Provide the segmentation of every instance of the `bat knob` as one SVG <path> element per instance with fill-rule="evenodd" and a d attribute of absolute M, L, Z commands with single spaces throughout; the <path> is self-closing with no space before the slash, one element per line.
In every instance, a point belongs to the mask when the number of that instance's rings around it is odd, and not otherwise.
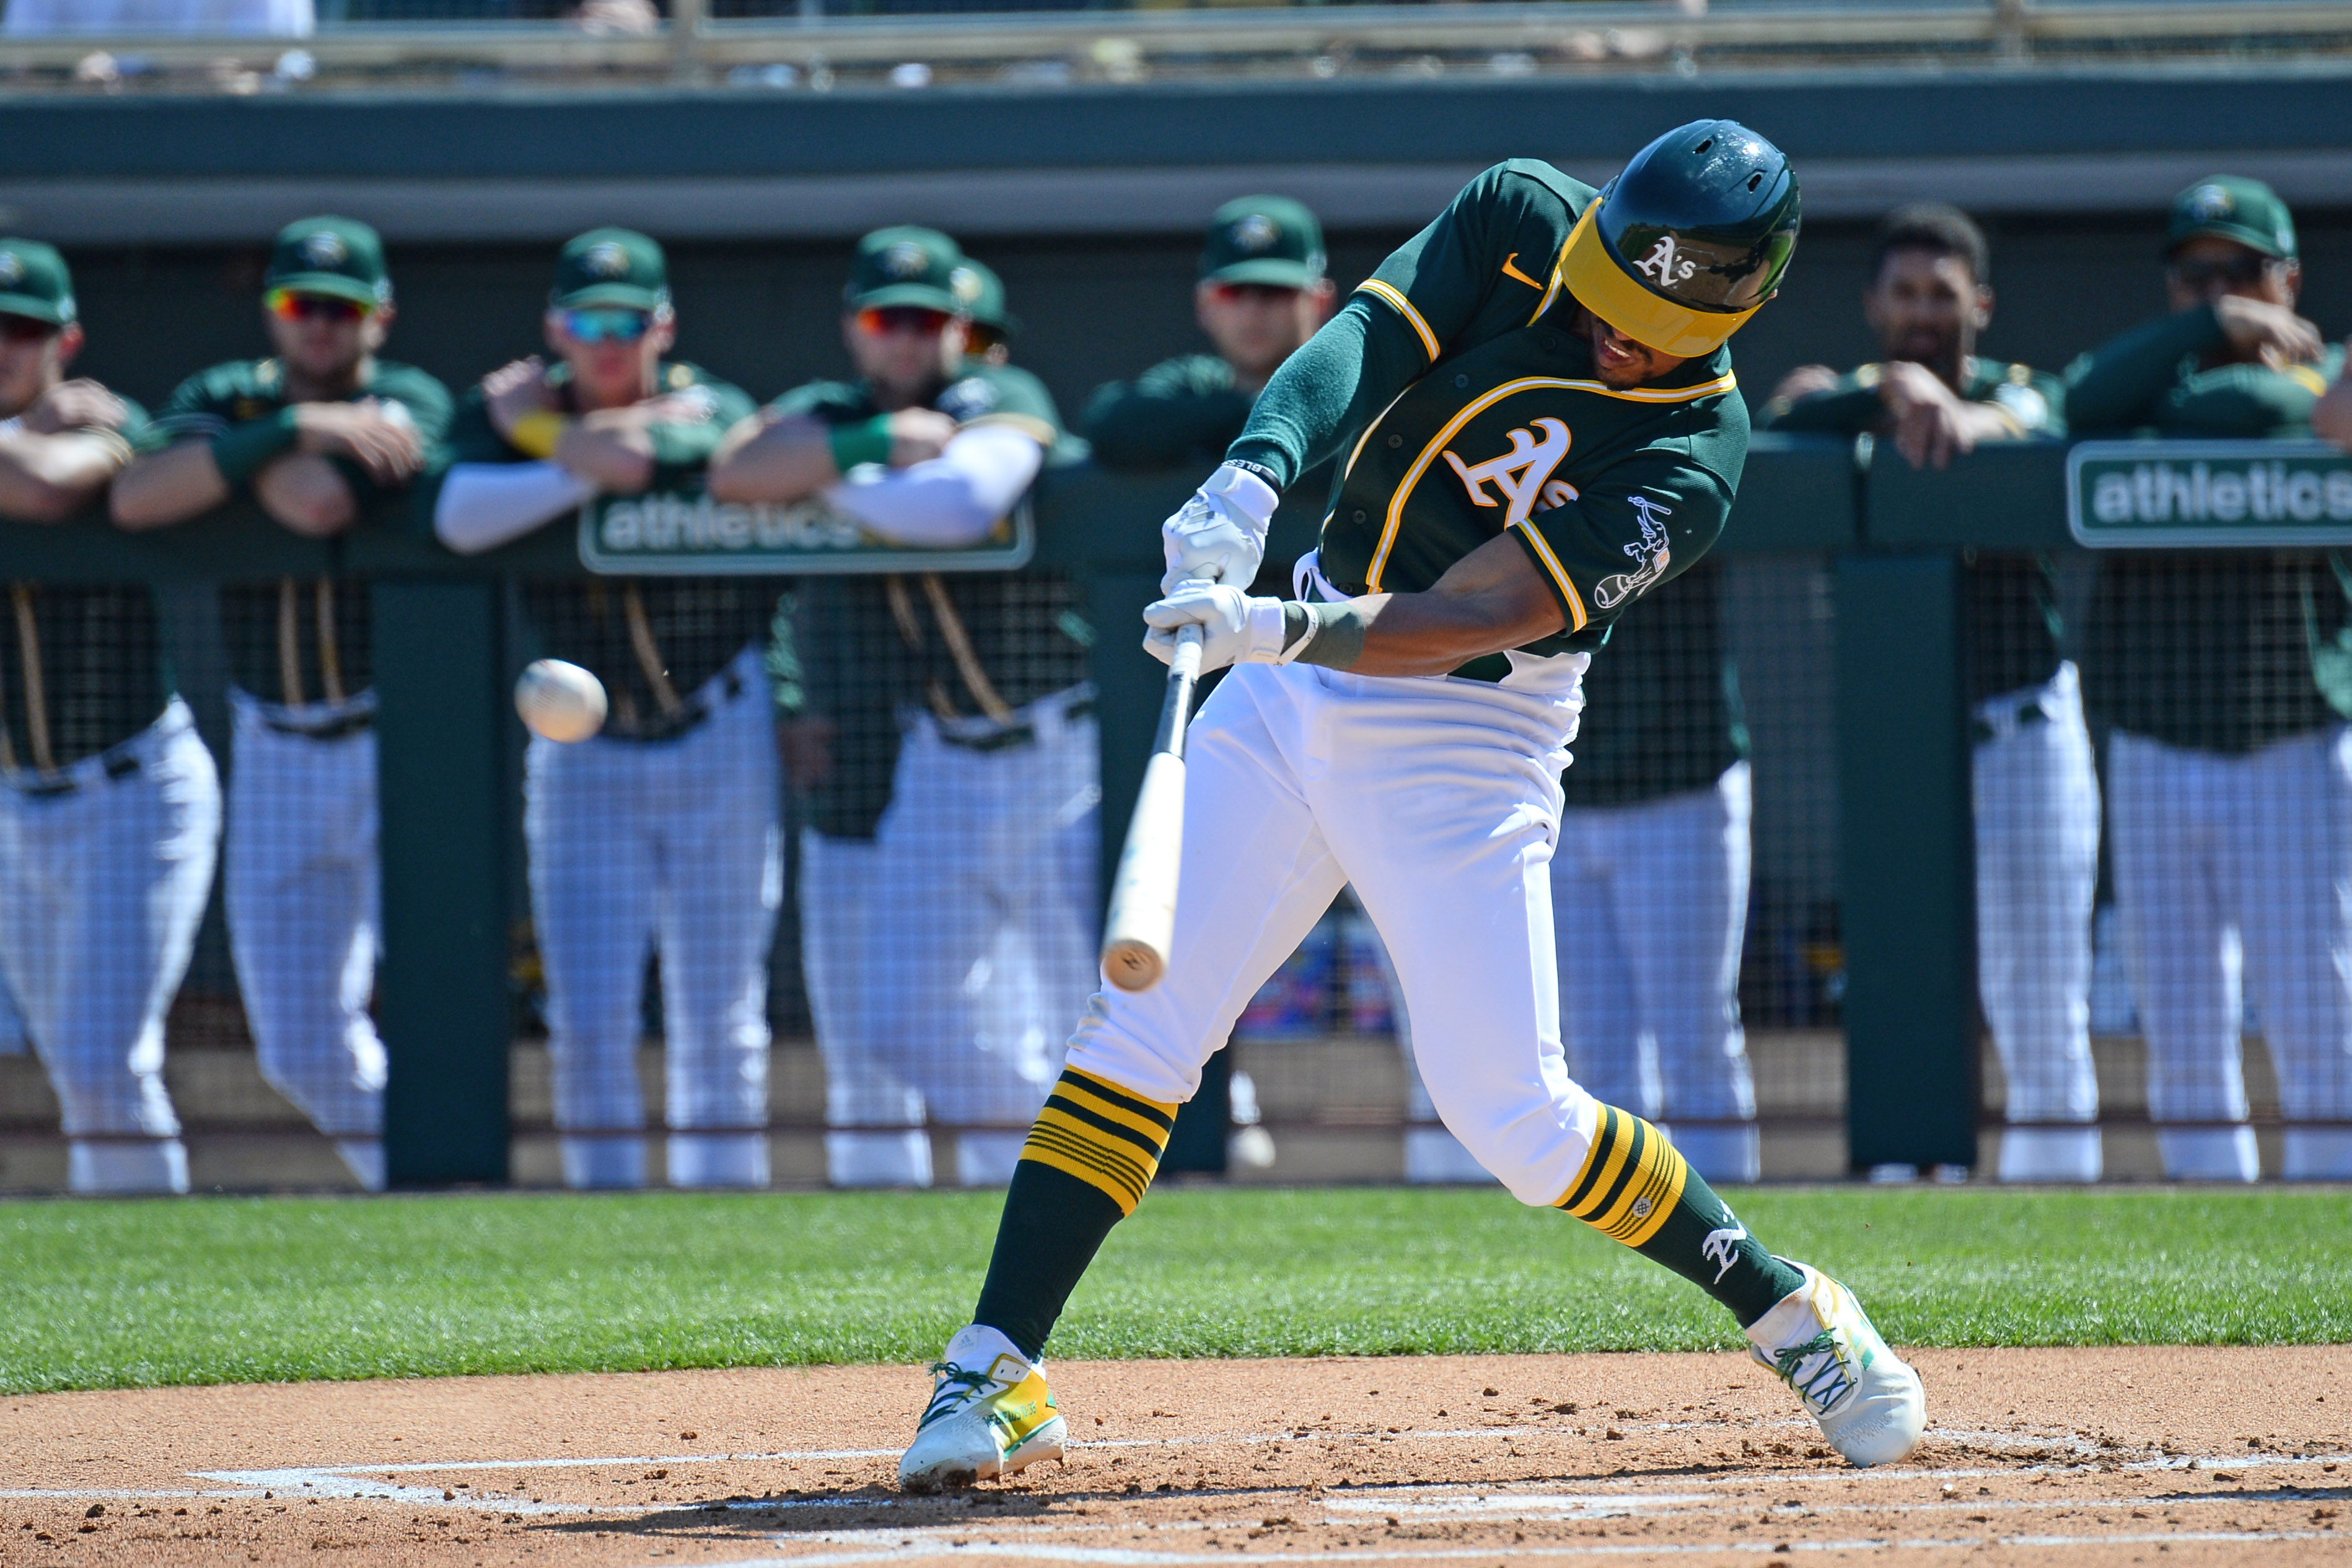
<path fill-rule="evenodd" d="M 1165 956 L 1141 939 L 1113 940 L 1105 946 L 1101 962 L 1106 977 L 1121 990 L 1135 993 L 1149 990 L 1162 978 L 1166 967 Z"/>

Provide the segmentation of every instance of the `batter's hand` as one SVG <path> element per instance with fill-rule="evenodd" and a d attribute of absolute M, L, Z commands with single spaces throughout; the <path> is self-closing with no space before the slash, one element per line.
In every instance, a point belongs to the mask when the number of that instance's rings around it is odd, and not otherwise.
<path fill-rule="evenodd" d="M 1263 559 L 1268 525 L 1279 499 L 1276 491 L 1255 474 L 1230 463 L 1221 465 L 1186 504 L 1163 524 L 1163 549 L 1168 569 L 1160 582 L 1163 594 L 1172 594 L 1188 580 L 1224 583 L 1244 591 L 1254 580 Z"/>
<path fill-rule="evenodd" d="M 1284 644 L 1284 601 L 1271 597 L 1250 597 L 1243 588 L 1223 583 L 1185 582 L 1145 609 L 1142 615 L 1150 629 L 1144 640 L 1145 650 L 1164 664 L 1171 662 L 1180 629 L 1195 624 L 1202 630 L 1202 673 L 1241 663 L 1278 663 Z"/>

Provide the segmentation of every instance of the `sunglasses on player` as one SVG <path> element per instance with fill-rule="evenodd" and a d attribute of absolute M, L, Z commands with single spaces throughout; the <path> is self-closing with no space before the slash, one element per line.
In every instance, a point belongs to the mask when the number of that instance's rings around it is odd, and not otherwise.
<path fill-rule="evenodd" d="M 357 323 L 370 313 L 370 308 L 357 301 L 337 296 L 306 293 L 282 288 L 269 291 L 265 297 L 266 307 L 269 313 L 280 319 L 291 322 L 308 319 L 345 324 Z"/>
<path fill-rule="evenodd" d="M 604 307 L 566 309 L 562 314 L 563 331 L 575 341 L 586 344 L 605 342 L 630 343 L 641 340 L 649 331 L 654 319 L 649 312 L 622 308 Z"/>
<path fill-rule="evenodd" d="M 1302 290 L 1285 287 L 1257 283 L 1223 282 L 1211 285 L 1210 294 L 1221 303 L 1281 304 L 1296 299 Z"/>
<path fill-rule="evenodd" d="M 860 308 L 856 319 L 859 331 L 870 337 L 882 338 L 903 332 L 912 332 L 927 337 L 935 337 L 943 331 L 953 318 L 950 313 L 921 307 L 895 306 Z"/>
<path fill-rule="evenodd" d="M 2169 265 L 2174 277 L 2191 288 L 2201 288 L 2217 280 L 2235 286 L 2250 285 L 2259 280 L 2273 262 L 2271 258 L 2248 251 L 2221 258 L 2203 257 L 2175 260 Z"/>
<path fill-rule="evenodd" d="M 0 341 L 18 345 L 46 341 L 62 330 L 59 326 L 32 318 L 17 315 L 0 315 Z"/>

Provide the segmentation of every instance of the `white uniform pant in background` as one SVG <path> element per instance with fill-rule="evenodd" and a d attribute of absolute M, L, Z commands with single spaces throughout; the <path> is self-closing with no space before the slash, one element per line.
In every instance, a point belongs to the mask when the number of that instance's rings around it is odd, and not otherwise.
<path fill-rule="evenodd" d="M 2074 665 L 2063 663 L 2050 682 L 1988 700 L 1974 710 L 1981 738 L 1973 749 L 1972 774 L 1979 996 L 2007 1083 L 2006 1120 L 1997 1170 L 2002 1181 L 2096 1181 L 2103 1168 L 2097 1088 L 2089 1040 L 2092 905 L 2096 884 L 2100 813 L 2098 787 Z"/>
<path fill-rule="evenodd" d="M 826 1075 L 827 1177 L 834 1186 L 928 1186 L 932 1182 L 932 1164 L 922 1096 L 887 1065 L 871 1032 L 871 991 L 866 959 L 869 931 L 867 911 L 881 854 L 878 843 L 803 831 L 798 883 L 803 974 Z"/>
<path fill-rule="evenodd" d="M 644 1182 L 644 1101 L 635 1062 L 648 940 L 658 948 L 662 986 L 669 1182 L 678 1186 L 764 1186 L 769 1178 L 766 1143 L 768 1061 L 767 967 L 782 883 L 777 767 L 768 688 L 757 649 L 748 649 L 688 700 L 705 706 L 709 716 L 677 738 L 641 742 L 604 737 L 569 746 L 534 737 L 527 752 L 525 830 L 537 939 L 546 977 L 555 1111 L 568 1186 L 631 1186 Z"/>
<path fill-rule="evenodd" d="M 1549 869 L 1560 800 L 1557 780 L 1580 706 L 1581 654 L 1541 661 L 1513 654 L 1515 687 L 1445 678 L 1370 678 L 1312 666 L 1240 665 L 1213 692 L 1188 736 L 1183 870 L 1168 977 L 1147 994 L 1099 989 L 1069 1049 L 1070 1064 L 1155 1101 L 1183 1102 L 1197 1089 L 1202 1062 L 1225 1040 L 1241 1009 L 1349 882 L 1383 936 L 1404 988 L 1416 1055 L 1439 1115 L 1473 1155 L 1525 1203 L 1549 1206 L 1562 1197 L 1581 1168 L 1599 1114 L 1598 1103 L 1569 1077 L 1560 1046 Z"/>
<path fill-rule="evenodd" d="M 2258 1005 L 2287 1121 L 2284 1174 L 2290 1179 L 2352 1178 L 2352 729 L 2340 725 L 2235 757 L 2179 747 L 2118 730 L 2110 743 L 2108 781 L 2112 853 L 2125 950 L 2148 1053 L 2149 1102 L 2168 1176 L 2250 1181 L 2258 1175 L 2255 1142 L 2247 1117 L 2241 1054 L 2242 979 Z"/>
<path fill-rule="evenodd" d="M 240 991 L 262 1076 L 329 1137 L 365 1187 L 381 1190 L 385 1178 L 381 1138 L 386 1053 L 369 1010 L 380 946 L 380 873 L 375 736 L 365 721 L 374 711 L 373 692 L 335 704 L 271 705 L 232 688 L 233 737 L 224 879 L 227 922 Z"/>
<path fill-rule="evenodd" d="M 4 967 L 0 967 L 0 1055 L 22 1054 L 30 1050 L 29 1039 L 21 1010 L 5 981 Z"/>
<path fill-rule="evenodd" d="M 1077 686 L 1018 709 L 1012 727 L 910 716 L 874 844 L 817 838 L 803 862 L 803 904 L 809 981 L 828 1079 L 828 1166 L 836 1185 L 925 1185 L 931 1177 L 920 1128 L 925 1116 L 957 1130 L 958 1181 L 970 1186 L 1009 1182 L 1028 1128 L 1061 1069 L 1065 1033 L 1097 982 L 1097 866 L 1100 789 L 1092 687 Z"/>
<path fill-rule="evenodd" d="M 185 704 L 174 698 L 155 723 L 127 742 L 62 769 L 55 779 L 72 787 L 35 794 L 36 776 L 21 775 L 0 787 L 0 962 L 62 1108 L 63 1131 L 70 1141 L 68 1183 L 76 1192 L 186 1191 L 189 1176 L 179 1125 L 162 1076 L 164 1014 L 184 977 L 209 894 L 221 829 L 218 775 Z"/>
<path fill-rule="evenodd" d="M 1754 1182 L 1760 1173 L 1754 1093 L 1737 995 L 1750 871 L 1750 769 L 1744 760 L 1728 768 L 1713 787 L 1630 805 L 1564 809 L 1550 872 L 1561 1001 L 1561 1035 L 1571 1073 L 1595 1098 L 1658 1123 L 1685 1158 L 1709 1181 Z"/>

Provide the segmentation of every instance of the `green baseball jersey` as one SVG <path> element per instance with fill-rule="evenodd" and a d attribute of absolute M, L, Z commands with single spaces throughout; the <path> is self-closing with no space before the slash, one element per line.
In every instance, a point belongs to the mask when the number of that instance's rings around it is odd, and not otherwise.
<path fill-rule="evenodd" d="M 2331 726 L 2352 714 L 2352 691 L 2344 690 L 2343 662 L 2351 622 L 2341 556 L 2305 551 L 2144 553 L 2103 551 L 2085 640 L 2084 695 L 2093 714 L 2115 727 L 2174 745 L 2233 755 Z M 2168 436 L 2252 439 L 2307 434 L 2312 406 L 2344 370 L 2344 350 L 2331 345 L 2317 366 L 2203 365 L 2227 340 L 2210 305 L 2200 305 L 2136 328 L 2076 361 L 2068 371 L 2067 413 L 2076 431 L 2152 428 Z"/>
<path fill-rule="evenodd" d="M 2317 365 L 2225 364 L 2208 370 L 2202 361 L 2223 348 L 2227 338 L 2210 304 L 2203 304 L 2136 328 L 2075 361 L 2066 372 L 2067 421 L 2077 433 L 2151 427 L 2165 434 L 2187 438 L 2255 437 L 2305 434 L 2315 402 L 2345 371 L 2343 345 L 2329 345 Z"/>
<path fill-rule="evenodd" d="M 1707 788 L 1750 749 L 1736 663 L 1724 647 L 1720 626 L 1721 564 L 1704 560 L 1616 623 L 1608 640 L 1609 658 L 1596 662 L 1583 682 L 1584 706 L 1571 750 L 1575 762 L 1561 775 L 1562 798 L 1570 807 L 1609 807 L 1633 804 Z"/>
<path fill-rule="evenodd" d="M 1598 647 L 1628 604 L 1695 562 L 1722 530 L 1744 463 L 1748 426 L 1726 347 L 1637 388 L 1611 388 L 1595 378 L 1579 308 L 1562 286 L 1559 264 L 1576 221 L 1599 193 L 1540 162 L 1517 159 L 1483 173 L 1424 231 L 1389 256 L 1320 333 L 1277 371 L 1228 455 L 1268 467 L 1285 484 L 1326 455 L 1343 455 L 1319 542 L 1325 577 L 1348 593 L 1427 590 L 1460 558 L 1504 532 L 1517 540 L 1561 606 L 1565 628 L 1524 650 L 1546 655 Z M 1508 664 L 1496 654 L 1454 672 L 1474 678 L 1499 679 Z"/>
<path fill-rule="evenodd" d="M 781 710 L 788 716 L 820 718 L 833 726 L 833 773 L 812 787 L 803 805 L 810 825 L 831 837 L 871 838 L 888 800 L 905 712 L 920 711 L 959 719 L 986 718 L 994 704 L 1012 709 L 1087 680 L 1093 630 L 1080 615 L 1077 589 L 1059 574 L 989 572 L 821 578 L 803 582 L 777 622 L 769 662 Z M 965 423 L 1004 423 L 1029 434 L 1045 444 L 1049 465 L 1069 460 L 1058 410 L 1044 384 L 1019 368 L 980 366 L 941 390 L 929 404 Z M 810 415 L 828 424 L 857 423 L 882 413 L 863 383 L 819 382 L 794 390 L 772 406 L 779 415 Z"/>
<path fill-rule="evenodd" d="M 2050 680 L 2061 659 L 2064 626 L 2050 557 L 1985 556 L 1968 559 L 1969 692 L 1973 704 Z M 1970 356 L 1963 366 L 1958 396 L 1999 410 L 2018 437 L 2061 438 L 2065 434 L 2065 386 L 2058 378 L 2028 366 Z M 1871 362 L 1846 373 L 1833 388 L 1797 399 L 1774 398 L 1764 405 L 1764 427 L 1781 433 L 1854 435 L 1886 433 L 1892 417 L 1881 395 L 1883 366 Z"/>
<path fill-rule="evenodd" d="M 359 693 L 373 680 L 367 585 L 354 579 L 322 580 L 311 583 L 226 584 L 221 593 L 222 625 L 231 678 L 243 689 L 269 701 L 294 703 Z M 148 436 L 151 447 L 209 438 L 234 425 L 275 414 L 289 404 L 282 364 L 274 358 L 218 364 L 184 381 L 163 406 Z M 407 416 L 430 455 L 450 426 L 449 393 L 437 380 L 415 367 L 377 360 L 370 379 L 348 401 L 373 399 Z M 363 515 L 388 495 L 357 464 L 333 459 Z"/>
<path fill-rule="evenodd" d="M 0 735 L 5 735 L 8 767 L 29 771 L 39 764 L 28 700 L 38 686 L 51 766 L 60 768 L 127 740 L 154 722 L 173 694 L 174 685 L 153 592 L 145 583 L 79 584 L 27 581 L 11 585 L 11 594 L 24 594 L 13 633 L 0 638 Z M 127 418 L 119 432 L 137 448 L 151 444 L 147 412 L 125 398 Z M 104 528 L 102 517 L 86 510 L 69 527 Z M 28 660 L 23 634 L 29 627 L 34 646 Z"/>
<path fill-rule="evenodd" d="M 763 640 L 778 595 L 774 581 L 753 577 L 656 577 L 527 580 L 519 586 L 527 637 L 531 655 L 562 659 L 592 671 L 606 687 L 613 736 L 656 738 L 676 732 L 697 716 L 686 700 L 744 650 Z M 651 489 L 698 486 L 700 472 L 728 430 L 756 410 L 747 393 L 688 362 L 663 362 L 655 372 L 658 394 L 677 400 L 687 417 L 648 428 L 656 465 Z M 508 442 L 491 421 L 478 384 L 462 399 L 445 451 L 449 465 L 534 461 Z M 562 407 L 573 410 L 568 369 L 559 363 L 547 375 Z"/>
<path fill-rule="evenodd" d="M 1162 468 L 1186 465 L 1213 465 L 1244 430 L 1255 399 L 1237 387 L 1232 365 L 1213 354 L 1190 354 L 1160 361 L 1129 382 L 1118 381 L 1097 389 L 1088 401 L 1081 425 L 1098 462 L 1116 468 Z"/>

